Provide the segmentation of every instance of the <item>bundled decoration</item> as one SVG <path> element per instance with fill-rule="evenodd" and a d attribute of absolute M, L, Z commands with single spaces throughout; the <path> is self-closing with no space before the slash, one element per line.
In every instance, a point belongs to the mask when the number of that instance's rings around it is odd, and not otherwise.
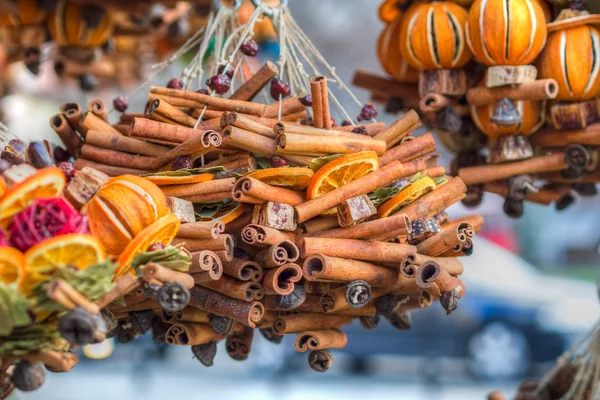
<path fill-rule="evenodd" d="M 435 130 L 446 147 L 457 153 L 451 173 L 462 178 L 468 189 L 463 203 L 468 206 L 480 205 L 484 191 L 505 197 L 504 212 L 511 217 L 521 217 L 524 200 L 546 205 L 554 203 L 557 209 L 564 209 L 574 201 L 573 192 L 585 197 L 596 193 L 595 183 L 599 182 L 594 123 L 597 117 L 597 98 L 600 85 L 595 57 L 597 49 L 597 16 L 581 11 L 582 1 L 571 2 L 551 24 L 551 8 L 544 0 L 517 0 L 507 3 L 502 0 L 459 2 L 467 11 L 449 1 L 432 2 L 389 0 L 381 4 L 380 16 L 386 24 L 378 43 L 377 52 L 382 65 L 393 79 L 385 79 L 359 70 L 355 75 L 354 83 L 371 91 L 374 99 L 387 101 L 387 110 L 393 112 L 417 106 L 425 124 Z M 419 70 L 418 84 L 413 79 L 409 67 Z M 471 52 L 477 62 L 468 62 Z M 544 123 L 552 127 L 543 128 Z"/>

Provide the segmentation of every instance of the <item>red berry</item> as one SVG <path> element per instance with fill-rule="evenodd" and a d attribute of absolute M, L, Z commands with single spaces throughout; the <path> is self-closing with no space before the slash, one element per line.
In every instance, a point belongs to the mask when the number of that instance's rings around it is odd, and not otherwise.
<path fill-rule="evenodd" d="M 352 125 L 352 121 L 348 120 L 350 119 L 346 119 L 342 121 L 341 125 L 343 126 L 347 126 Z"/>
<path fill-rule="evenodd" d="M 230 78 L 226 75 L 216 75 L 206 80 L 206 83 L 209 88 L 214 91 L 218 94 L 225 94 L 230 88 Z"/>
<path fill-rule="evenodd" d="M 361 125 L 356 127 L 351 131 L 354 133 L 365 135 L 367 135 L 368 134 L 364 125 Z"/>
<path fill-rule="evenodd" d="M 300 103 L 307 107 L 312 107 L 313 104 L 311 95 L 306 95 L 306 96 L 299 98 Z"/>
<path fill-rule="evenodd" d="M 122 96 L 120 96 L 113 99 L 113 105 L 116 110 L 120 112 L 125 112 L 128 107 L 127 100 Z"/>
<path fill-rule="evenodd" d="M 167 84 L 167 88 L 181 90 L 183 89 L 183 85 L 181 80 L 178 78 L 172 78 Z"/>
<path fill-rule="evenodd" d="M 289 84 L 277 78 L 273 78 L 271 81 L 270 93 L 273 99 L 278 100 L 281 98 L 284 98 L 290 95 L 291 91 Z"/>
<path fill-rule="evenodd" d="M 308 117 L 300 120 L 299 123 L 302 125 L 310 126 L 314 126 L 314 122 L 312 118 Z"/>
<path fill-rule="evenodd" d="M 244 55 L 252 57 L 257 55 L 259 48 L 257 42 L 252 39 L 250 39 L 241 45 L 240 50 Z"/>
<path fill-rule="evenodd" d="M 271 159 L 271 166 L 275 168 L 280 167 L 287 166 L 288 164 L 286 160 L 282 157 L 278 156 L 273 156 Z"/>
<path fill-rule="evenodd" d="M 193 166 L 193 164 L 190 157 L 188 156 L 180 156 L 176 158 L 171 162 L 171 166 L 173 170 L 186 169 L 191 169 Z"/>
<path fill-rule="evenodd" d="M 225 72 L 225 76 L 226 75 L 231 79 L 232 79 L 234 74 L 234 70 L 230 65 L 224 66 L 226 65 L 221 65 L 218 69 L 218 74 L 221 75 Z"/>
<path fill-rule="evenodd" d="M 196 93 L 198 93 L 208 95 L 209 93 L 207 89 L 202 88 L 202 89 L 197 90 Z"/>
<path fill-rule="evenodd" d="M 371 103 L 368 103 L 362 107 L 360 114 L 357 119 L 358 119 L 358 121 L 366 120 L 375 118 L 378 114 L 377 110 L 375 108 Z"/>
<path fill-rule="evenodd" d="M 65 149 L 62 147 L 58 146 L 53 148 L 53 155 L 55 162 L 58 162 L 69 161 L 72 157 L 70 153 Z"/>
<path fill-rule="evenodd" d="M 73 164 L 69 162 L 64 161 L 57 164 L 57 167 L 61 169 L 67 181 L 67 183 L 71 181 L 75 176 L 76 175 L 76 171 L 73 166 Z"/>
<path fill-rule="evenodd" d="M 166 246 L 163 244 L 159 242 L 157 242 L 148 247 L 147 251 L 151 251 L 149 252 L 165 249 Z"/>

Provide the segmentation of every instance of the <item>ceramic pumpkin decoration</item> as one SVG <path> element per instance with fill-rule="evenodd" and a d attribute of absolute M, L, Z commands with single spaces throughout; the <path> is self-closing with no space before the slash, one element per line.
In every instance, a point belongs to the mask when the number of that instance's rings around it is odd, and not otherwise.
<path fill-rule="evenodd" d="M 525 65 L 534 61 L 544 47 L 547 35 L 546 20 L 543 9 L 538 0 L 475 0 L 470 9 L 466 27 L 468 45 L 478 61 L 489 66 L 502 65 L 510 66 Z"/>
<path fill-rule="evenodd" d="M 46 16 L 46 11 L 39 7 L 39 0 L 17 0 L 16 5 L 18 10 L 18 14 L 10 13 L 4 13 L 0 12 L 0 26 L 9 27 L 15 27 L 33 25 L 37 25 L 43 22 Z"/>
<path fill-rule="evenodd" d="M 55 11 L 50 17 L 48 23 L 48 27 L 53 38 L 56 44 L 60 46 L 93 47 L 98 47 L 103 45 L 112 35 L 114 31 L 115 23 L 113 12 L 107 9 L 101 9 L 96 7 L 92 9 L 86 9 L 87 6 L 82 6 L 78 4 L 70 3 L 66 0 L 59 0 Z"/>
<path fill-rule="evenodd" d="M 403 11 L 407 8 L 410 1 L 408 0 L 385 0 L 380 6 L 378 12 L 380 20 L 385 23 L 388 24 L 394 21 L 398 18 L 402 16 Z"/>
<path fill-rule="evenodd" d="M 597 97 L 600 92 L 600 31 L 594 26 L 583 24 L 582 25 L 555 30 L 549 33 L 547 44 L 538 61 L 538 69 L 541 78 L 554 78 L 558 84 L 558 91 L 557 100 L 584 101 Z"/>
<path fill-rule="evenodd" d="M 397 81 L 404 82 L 418 82 L 418 72 L 407 63 L 400 52 L 399 42 L 400 38 L 400 31 L 402 23 L 402 17 L 400 17 L 385 26 L 378 39 L 377 46 L 377 56 L 384 70 Z"/>
<path fill-rule="evenodd" d="M 468 17 L 467 11 L 459 5 L 449 1 L 416 3 L 408 9 L 403 18 L 400 36 L 400 50 L 402 55 L 413 68 L 421 70 L 452 69 L 457 69 L 462 67 L 470 60 L 472 55 L 466 43 L 465 24 Z"/>

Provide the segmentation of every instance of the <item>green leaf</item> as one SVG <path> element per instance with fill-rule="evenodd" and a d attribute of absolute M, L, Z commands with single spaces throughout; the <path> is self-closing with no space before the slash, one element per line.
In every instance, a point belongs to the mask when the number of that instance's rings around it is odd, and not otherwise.
<path fill-rule="evenodd" d="M 191 257 L 181 250 L 180 246 L 169 246 L 164 249 L 157 250 L 138 253 L 134 258 L 131 265 L 137 270 L 141 266 L 152 262 L 160 264 L 166 268 L 182 272 L 187 272 L 191 264 Z"/>
<path fill-rule="evenodd" d="M 263 157 L 256 157 L 257 166 L 261 168 L 259 169 L 265 169 L 272 168 L 271 164 L 271 160 Z"/>
<path fill-rule="evenodd" d="M 384 188 L 379 188 L 372 192 L 368 195 L 370 199 L 376 207 L 378 207 L 385 202 L 400 192 L 400 188 L 396 187 L 386 187 Z"/>
<path fill-rule="evenodd" d="M 444 184 L 448 182 L 448 178 L 445 176 L 441 176 L 443 177 L 437 177 L 433 178 L 433 179 L 436 184 L 436 186 L 439 186 Z"/>
<path fill-rule="evenodd" d="M 121 296 L 114 300 L 114 302 L 121 306 L 125 307 L 126 306 L 126 302 L 124 296 Z"/>
<path fill-rule="evenodd" d="M 231 211 L 240 204 L 229 199 L 223 201 L 208 203 L 194 203 L 194 209 L 197 219 L 204 218 L 213 218 L 217 213 Z"/>
<path fill-rule="evenodd" d="M 326 156 L 315 158 L 314 158 L 310 161 L 309 166 L 314 172 L 316 172 L 325 165 L 331 161 L 332 161 L 342 156 L 342 154 L 335 154 L 333 155 Z"/>
<path fill-rule="evenodd" d="M 214 173 L 224 171 L 226 169 L 222 166 L 213 166 L 215 167 L 203 168 L 181 169 L 174 171 L 164 171 L 156 172 L 148 174 L 140 175 L 146 177 L 156 177 L 165 176 L 169 177 L 188 176 L 198 175 L 208 173 Z"/>
<path fill-rule="evenodd" d="M 0 336 L 6 336 L 10 334 L 14 328 L 28 325 L 32 322 L 29 312 L 31 305 L 27 298 L 19 293 L 16 289 L 1 282 L 0 283 Z"/>

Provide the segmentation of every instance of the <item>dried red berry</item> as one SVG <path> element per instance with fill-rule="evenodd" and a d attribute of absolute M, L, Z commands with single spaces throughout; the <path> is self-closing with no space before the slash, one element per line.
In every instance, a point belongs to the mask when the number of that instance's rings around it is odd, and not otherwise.
<path fill-rule="evenodd" d="M 178 78 L 172 78 L 167 84 L 167 88 L 181 90 L 183 89 L 183 85 L 182 81 Z"/>
<path fill-rule="evenodd" d="M 216 75 L 206 80 L 206 84 L 210 89 L 214 91 L 218 94 L 225 94 L 230 88 L 230 78 L 226 75 Z"/>
<path fill-rule="evenodd" d="M 207 89 L 202 88 L 202 89 L 197 90 L 196 93 L 198 93 L 208 95 L 209 93 Z"/>
<path fill-rule="evenodd" d="M 155 251 L 165 249 L 166 247 L 165 245 L 159 242 L 155 243 L 150 246 L 149 246 L 147 251 Z"/>
<path fill-rule="evenodd" d="M 343 126 L 347 126 L 352 125 L 352 121 L 348 120 L 350 119 L 346 119 L 342 121 L 341 125 Z"/>
<path fill-rule="evenodd" d="M 356 127 L 351 131 L 354 133 L 360 134 L 362 135 L 366 135 L 368 134 L 366 128 L 363 126 L 365 125 L 361 125 Z"/>
<path fill-rule="evenodd" d="M 291 91 L 289 84 L 277 78 L 273 78 L 271 81 L 270 93 L 273 99 L 278 100 L 281 98 L 284 98 L 290 95 Z"/>
<path fill-rule="evenodd" d="M 312 118 L 308 117 L 300 120 L 299 123 L 302 125 L 310 126 L 314 126 L 314 122 Z"/>
<path fill-rule="evenodd" d="M 68 183 L 75 177 L 76 173 L 76 171 L 72 163 L 67 161 L 58 162 L 57 167 L 61 169 Z"/>
<path fill-rule="evenodd" d="M 116 110 L 120 112 L 125 112 L 128 107 L 128 103 L 124 96 L 119 96 L 113 99 L 113 105 Z"/>
<path fill-rule="evenodd" d="M 218 69 L 218 74 L 220 75 L 224 74 L 228 76 L 231 80 L 233 77 L 234 73 L 234 69 L 230 65 L 224 66 L 226 65 L 221 65 Z"/>
<path fill-rule="evenodd" d="M 367 120 L 375 118 L 378 114 L 377 110 L 375 108 L 371 103 L 368 103 L 363 106 L 359 115 L 357 119 L 360 121 Z"/>
<path fill-rule="evenodd" d="M 241 45 L 240 50 L 244 55 L 252 57 L 257 55 L 258 51 L 259 51 L 259 47 L 256 41 L 252 39 L 250 39 Z"/>
<path fill-rule="evenodd" d="M 53 148 L 53 156 L 54 160 L 58 163 L 59 162 L 68 161 L 70 160 L 72 156 L 65 148 L 58 146 Z"/>
<path fill-rule="evenodd" d="M 191 169 L 193 166 L 192 160 L 191 160 L 190 156 L 180 156 L 176 158 L 171 162 L 171 166 L 173 170 L 186 169 Z"/>
<path fill-rule="evenodd" d="M 311 95 L 307 95 L 299 98 L 300 103 L 307 107 L 312 107 L 313 104 Z"/>
<path fill-rule="evenodd" d="M 81 214 L 64 198 L 52 198 L 50 199 L 37 199 L 27 208 L 16 215 L 10 229 L 10 240 L 13 246 L 24 252 L 31 247 L 49 238 L 71 233 L 89 233 L 87 216 Z"/>
<path fill-rule="evenodd" d="M 288 163 L 283 157 L 277 156 L 273 156 L 271 159 L 271 166 L 274 168 L 286 166 L 288 165 Z"/>

